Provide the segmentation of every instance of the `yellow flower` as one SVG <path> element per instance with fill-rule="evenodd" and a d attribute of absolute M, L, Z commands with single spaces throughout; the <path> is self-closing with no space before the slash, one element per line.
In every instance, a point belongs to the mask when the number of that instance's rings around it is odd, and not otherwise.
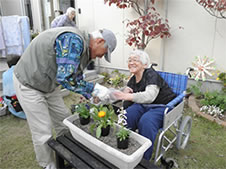
<path fill-rule="evenodd" d="M 216 78 L 216 80 L 221 80 L 218 78 L 220 77 Z"/>
<path fill-rule="evenodd" d="M 101 118 L 105 116 L 106 114 L 107 113 L 103 111 L 99 111 L 101 112 L 98 112 L 98 117 L 102 117 Z"/>

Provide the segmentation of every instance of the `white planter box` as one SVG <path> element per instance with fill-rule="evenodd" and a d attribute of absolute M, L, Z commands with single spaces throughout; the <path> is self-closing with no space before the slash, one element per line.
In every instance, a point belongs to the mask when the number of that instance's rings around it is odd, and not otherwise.
<path fill-rule="evenodd" d="M 87 133 L 73 124 L 72 122 L 78 118 L 78 114 L 75 114 L 65 119 L 63 122 L 66 126 L 68 126 L 73 137 L 82 144 L 90 149 L 95 152 L 102 157 L 116 166 L 122 169 L 131 169 L 137 166 L 142 159 L 144 153 L 152 144 L 150 140 L 132 131 L 130 135 L 130 137 L 137 141 L 141 144 L 141 147 L 134 152 L 133 154 L 129 155 L 123 153 L 118 150 L 113 148 Z"/>

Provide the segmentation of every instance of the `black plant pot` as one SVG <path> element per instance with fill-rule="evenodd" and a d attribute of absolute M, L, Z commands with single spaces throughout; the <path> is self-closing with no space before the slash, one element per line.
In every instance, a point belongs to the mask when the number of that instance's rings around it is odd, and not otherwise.
<path fill-rule="evenodd" d="M 129 138 L 127 138 L 124 140 L 120 141 L 119 137 L 118 139 L 117 137 L 117 148 L 122 149 L 127 149 L 128 147 L 129 142 Z"/>
<path fill-rule="evenodd" d="M 105 136 L 109 135 L 110 129 L 110 125 L 109 125 L 105 128 L 102 127 L 101 130 L 101 136 Z"/>
<path fill-rule="evenodd" d="M 80 123 L 81 125 L 85 125 L 89 123 L 90 121 L 90 115 L 88 118 L 84 118 L 80 116 L 79 115 Z"/>

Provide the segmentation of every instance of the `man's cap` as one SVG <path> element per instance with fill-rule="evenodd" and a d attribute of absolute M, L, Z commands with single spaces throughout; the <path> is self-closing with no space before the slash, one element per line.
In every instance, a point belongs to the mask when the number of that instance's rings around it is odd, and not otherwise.
<path fill-rule="evenodd" d="M 106 60 L 106 61 L 111 62 L 111 54 L 114 50 L 116 48 L 117 42 L 116 38 L 113 32 L 107 29 L 102 29 L 101 31 L 100 29 L 101 35 L 102 33 L 103 39 L 104 39 L 107 46 L 108 50 L 106 54 L 104 56 Z"/>

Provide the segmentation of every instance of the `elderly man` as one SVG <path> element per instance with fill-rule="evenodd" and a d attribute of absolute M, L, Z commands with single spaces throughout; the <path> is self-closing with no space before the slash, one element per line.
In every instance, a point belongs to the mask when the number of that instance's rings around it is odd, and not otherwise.
<path fill-rule="evenodd" d="M 108 93 L 108 89 L 101 85 L 87 82 L 83 80 L 82 72 L 92 59 L 105 57 L 106 60 L 110 62 L 111 54 L 114 50 L 116 46 L 116 36 L 109 30 L 105 29 L 96 31 L 88 35 L 83 34 L 80 30 L 72 27 L 61 27 L 47 30 L 38 35 L 30 44 L 15 67 L 13 79 L 17 97 L 26 115 L 29 126 L 31 131 L 34 148 L 36 154 L 36 158 L 40 166 L 46 168 L 55 168 L 53 153 L 46 143 L 52 136 L 52 126 L 58 135 L 62 134 L 63 130 L 67 128 L 61 122 L 70 115 L 65 106 L 62 98 L 60 94 L 60 90 L 58 86 L 61 85 L 71 91 L 79 93 L 89 99 L 93 93 L 103 101 Z"/>
<path fill-rule="evenodd" d="M 74 21 L 73 20 L 75 17 L 75 9 L 71 7 L 69 7 L 66 12 L 65 14 L 58 16 L 51 22 L 51 28 L 60 27 L 69 26 L 76 27 L 76 25 Z"/>

